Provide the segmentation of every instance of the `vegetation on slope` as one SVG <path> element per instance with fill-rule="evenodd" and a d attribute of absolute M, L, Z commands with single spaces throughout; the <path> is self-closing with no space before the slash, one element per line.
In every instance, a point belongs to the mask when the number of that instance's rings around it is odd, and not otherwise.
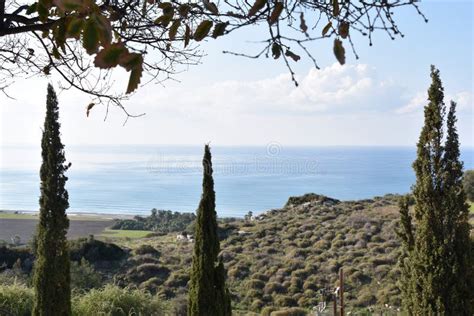
<path fill-rule="evenodd" d="M 395 233 L 398 217 L 397 196 L 390 195 L 370 200 L 343 202 L 318 195 L 311 194 L 296 198 L 291 198 L 284 208 L 270 211 L 257 217 L 255 221 L 238 221 L 224 224 L 223 230 L 228 226 L 236 227 L 221 243 L 221 254 L 228 272 L 228 283 L 232 296 L 233 310 L 261 312 L 265 307 L 273 306 L 277 308 L 297 306 L 309 309 L 321 302 L 323 290 L 332 292 L 337 285 L 337 273 L 340 267 L 344 269 L 346 277 L 346 302 L 349 307 L 360 308 L 371 306 L 400 306 L 400 294 L 397 284 L 399 273 L 396 263 L 400 253 L 398 240 Z M 187 293 L 193 244 L 177 240 L 174 234 L 132 242 L 124 241 L 123 246 L 135 248 L 134 255 L 130 256 L 122 271 L 118 273 L 123 285 L 133 283 L 168 299 L 183 297 Z M 146 272 L 153 268 L 162 271 L 165 267 L 169 272 L 167 277 L 153 278 L 153 273 L 145 277 Z M 151 252 L 143 251 L 144 246 Z"/>
<path fill-rule="evenodd" d="M 309 310 L 321 301 L 324 290 L 332 292 L 337 285 L 337 270 L 342 267 L 345 273 L 345 294 L 346 310 L 351 311 L 364 309 L 394 311 L 399 307 L 401 298 L 397 283 L 401 276 L 396 263 L 400 254 L 400 244 L 395 232 L 399 218 L 398 207 L 398 196 L 392 195 L 365 200 L 343 202 L 313 193 L 300 197 L 291 197 L 285 207 L 261 214 L 254 220 L 220 221 L 221 253 L 228 275 L 227 283 L 232 296 L 233 311 L 238 315 L 252 312 L 265 314 L 293 306 Z M 141 291 L 150 293 L 164 302 L 169 301 L 167 305 L 171 315 L 186 315 L 187 295 L 192 257 L 193 243 L 177 239 L 176 232 L 165 235 L 132 240 L 127 238 L 115 240 L 119 250 L 111 256 L 104 256 L 104 248 L 116 249 L 114 245 L 89 239 L 71 243 L 71 255 L 79 253 L 99 253 L 98 257 L 88 256 L 95 272 L 86 267 L 73 267 L 72 286 L 81 288 L 94 287 L 74 281 L 81 279 L 95 280 L 94 273 L 100 273 L 103 285 L 113 282 L 123 288 L 136 287 Z M 8 254 L 9 262 L 14 262 L 14 252 L 11 248 Z M 0 275 L 13 275 L 10 269 Z M 24 250 L 18 252 L 25 256 Z M 0 255 L 0 266 L 3 259 Z"/>

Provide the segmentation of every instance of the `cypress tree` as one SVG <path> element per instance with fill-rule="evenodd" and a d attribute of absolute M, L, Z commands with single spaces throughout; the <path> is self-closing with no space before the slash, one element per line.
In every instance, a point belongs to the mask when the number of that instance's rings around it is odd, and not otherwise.
<path fill-rule="evenodd" d="M 445 147 L 444 162 L 445 176 L 444 180 L 445 194 L 445 201 L 444 199 L 446 214 L 444 224 L 445 247 L 446 265 L 445 269 L 447 274 L 444 290 L 444 298 L 446 302 L 446 315 L 472 315 L 472 303 L 474 283 L 472 270 L 474 265 L 470 244 L 469 206 L 466 202 L 467 198 L 463 188 L 463 164 L 460 160 L 459 138 L 456 127 L 456 103 L 451 101 L 450 107 L 447 118 L 447 134 Z"/>
<path fill-rule="evenodd" d="M 401 272 L 402 272 L 401 283 L 403 306 L 410 315 L 470 315 L 470 297 L 468 281 L 470 275 L 469 234 L 469 225 L 467 219 L 467 211 L 466 198 L 462 188 L 462 164 L 459 159 L 459 143 L 455 125 L 455 103 L 451 105 L 447 121 L 447 138 L 443 147 L 443 132 L 445 111 L 444 92 L 438 70 L 432 65 L 431 70 L 432 83 L 428 91 L 428 104 L 424 110 L 425 122 L 417 146 L 417 158 L 413 165 L 416 175 L 416 182 L 413 188 L 414 206 L 414 218 L 416 225 L 412 226 L 412 220 L 408 208 L 408 200 L 400 201 L 400 230 L 399 235 L 402 241 Z"/>
<path fill-rule="evenodd" d="M 434 315 L 439 313 L 444 314 L 445 307 L 440 295 L 443 291 L 444 271 L 443 235 L 442 222 L 444 217 L 442 188 L 443 170 L 442 158 L 444 149 L 442 144 L 443 136 L 443 121 L 445 112 L 444 91 L 439 75 L 439 71 L 432 66 L 431 71 L 432 82 L 428 92 L 428 104 L 424 110 L 425 121 L 417 146 L 417 158 L 413 165 L 416 176 L 416 183 L 413 189 L 413 193 L 415 200 L 414 216 L 416 221 L 416 231 L 411 261 L 413 300 L 412 312 L 416 315 Z"/>
<path fill-rule="evenodd" d="M 69 221 L 66 214 L 66 210 L 69 206 L 68 199 L 68 193 L 65 188 L 67 178 L 64 174 L 70 166 L 65 164 L 64 147 L 60 139 L 60 129 L 57 97 L 52 86 L 48 85 L 47 93 L 46 114 L 42 139 L 42 163 L 40 171 L 41 184 L 40 209 L 39 221 L 37 231 L 36 260 L 34 270 L 34 280 L 35 298 L 33 312 L 34 316 L 71 315 L 70 265 L 66 234 L 69 226 Z"/>
<path fill-rule="evenodd" d="M 231 316 L 231 307 L 230 296 L 225 284 L 226 272 L 222 260 L 218 257 L 220 250 L 218 235 L 217 217 L 215 209 L 215 196 L 210 146 L 206 144 L 203 161 L 203 191 L 197 214 L 195 233 L 195 241 L 190 282 L 188 311 L 188 315 L 193 316 Z"/>

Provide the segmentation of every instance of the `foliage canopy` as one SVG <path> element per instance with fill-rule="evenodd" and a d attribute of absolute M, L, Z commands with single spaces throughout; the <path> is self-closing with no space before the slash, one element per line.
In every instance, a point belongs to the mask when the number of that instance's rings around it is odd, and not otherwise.
<path fill-rule="evenodd" d="M 252 26 L 265 27 L 267 35 L 262 38 L 260 50 L 256 53 L 227 52 L 237 55 L 255 58 L 264 56 L 282 60 L 296 83 L 291 64 L 305 55 L 318 67 L 316 59 L 307 47 L 310 42 L 330 37 L 334 42 L 333 53 L 342 65 L 345 61 L 346 50 L 349 46 L 357 57 L 352 40 L 354 34 L 358 33 L 368 37 L 371 46 L 373 31 L 385 31 L 391 39 L 403 35 L 394 19 L 394 12 L 404 6 L 411 6 L 426 20 L 417 5 L 417 1 L 409 0 L 352 0 L 348 1 L 336 0 L 315 1 L 297 0 L 276 1 L 262 0 L 226 0 L 215 2 L 208 0 L 197 1 L 173 0 L 0 0 L 0 89 L 5 92 L 5 88 L 21 75 L 47 75 L 56 72 L 64 83 L 63 88 L 75 88 L 91 96 L 91 102 L 87 108 L 87 115 L 96 103 L 118 105 L 130 116 L 121 103 L 143 82 L 166 80 L 187 66 L 197 64 L 201 56 L 197 44 L 205 39 L 225 36 L 239 29 Z M 113 91 L 112 69 L 121 68 L 130 73 L 125 93 Z"/>

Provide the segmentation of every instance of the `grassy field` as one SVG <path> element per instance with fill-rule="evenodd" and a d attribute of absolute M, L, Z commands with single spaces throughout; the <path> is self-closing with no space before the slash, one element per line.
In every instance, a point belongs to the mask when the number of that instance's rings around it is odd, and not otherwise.
<path fill-rule="evenodd" d="M 151 233 L 151 231 L 135 230 L 118 230 L 106 229 L 102 232 L 101 237 L 112 238 L 133 238 L 133 239 L 146 237 L 147 235 Z"/>
<path fill-rule="evenodd" d="M 37 214 L 30 214 L 18 213 L 18 214 L 11 212 L 0 212 L 0 219 L 36 219 L 38 218 Z"/>
<path fill-rule="evenodd" d="M 102 215 L 84 214 L 68 214 L 69 220 L 74 221 L 110 221 L 114 218 L 111 216 Z M 30 219 L 37 220 L 38 218 L 38 213 L 17 213 L 6 211 L 0 211 L 0 219 L 27 219 L 32 220 Z"/>

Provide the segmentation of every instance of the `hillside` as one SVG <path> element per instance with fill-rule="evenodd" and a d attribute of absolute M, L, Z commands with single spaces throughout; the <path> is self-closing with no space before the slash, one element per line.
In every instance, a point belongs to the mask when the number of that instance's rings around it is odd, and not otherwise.
<path fill-rule="evenodd" d="M 398 213 L 396 196 L 391 195 L 367 200 L 344 202 L 318 195 L 311 194 L 290 199 L 285 207 L 267 212 L 250 221 L 235 221 L 223 225 L 222 255 L 228 271 L 228 279 L 233 298 L 234 309 L 259 312 L 266 306 L 284 307 L 298 306 L 310 309 L 321 301 L 321 294 L 324 289 L 332 292 L 337 284 L 337 271 L 342 267 L 346 273 L 345 296 L 348 307 L 357 309 L 372 306 L 393 306 L 393 310 L 401 303 L 396 283 L 398 273 L 396 266 L 399 245 L 395 232 Z M 118 278 L 123 286 L 132 283 L 168 298 L 183 301 L 191 262 L 192 243 L 177 240 L 175 233 L 164 236 L 125 242 L 121 245 L 135 250 L 120 272 Z"/>
<path fill-rule="evenodd" d="M 330 301 L 330 295 L 338 285 L 338 270 L 343 267 L 345 275 L 345 299 L 347 312 L 361 312 L 365 316 L 367 310 L 377 314 L 395 315 L 400 305 L 400 293 L 396 283 L 399 278 L 397 263 L 399 255 L 399 244 L 396 233 L 398 215 L 397 196 L 393 195 L 358 201 L 341 201 L 315 194 L 309 194 L 290 198 L 283 208 L 269 211 L 247 220 L 220 219 L 221 254 L 228 272 L 228 283 L 232 296 L 234 314 L 239 315 L 269 315 L 270 311 L 295 306 L 309 311 L 323 300 Z M 191 265 L 193 244 L 179 232 L 166 233 L 162 231 L 143 238 L 114 237 L 101 237 L 102 241 L 92 238 L 85 238 L 71 242 L 72 280 L 75 293 L 86 293 L 90 289 L 113 283 L 121 287 L 138 288 L 149 292 L 165 306 L 157 315 L 186 315 L 187 287 Z M 30 283 L 33 256 L 28 248 L 4 248 L 0 249 L 0 265 L 5 272 L 0 273 L 0 283 Z M 329 303 L 327 311 L 332 310 Z M 471 224 L 474 217 L 471 213 Z"/>

